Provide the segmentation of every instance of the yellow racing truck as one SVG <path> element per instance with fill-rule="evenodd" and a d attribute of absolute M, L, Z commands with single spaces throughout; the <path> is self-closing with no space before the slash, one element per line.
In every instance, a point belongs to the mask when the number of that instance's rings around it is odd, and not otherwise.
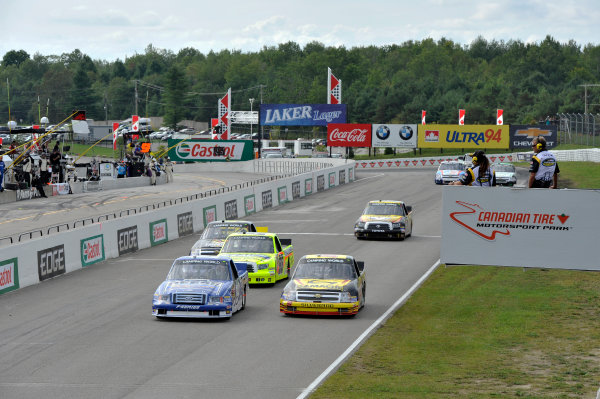
<path fill-rule="evenodd" d="M 287 279 L 290 275 L 291 267 L 294 263 L 294 253 L 291 239 L 279 239 L 275 233 L 247 232 L 229 234 L 219 254 L 227 255 L 232 258 L 235 262 L 243 262 L 247 264 L 250 284 L 275 284 L 278 280 Z"/>

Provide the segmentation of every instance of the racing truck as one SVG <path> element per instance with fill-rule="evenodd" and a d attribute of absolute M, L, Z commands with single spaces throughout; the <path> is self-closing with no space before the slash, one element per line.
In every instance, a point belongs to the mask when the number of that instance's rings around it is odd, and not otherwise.
<path fill-rule="evenodd" d="M 168 317 L 201 318 L 229 318 L 236 312 L 245 308 L 248 289 L 248 276 L 245 263 L 235 262 L 230 258 L 223 256 L 205 256 L 184 256 L 175 260 L 165 280 L 154 293 L 152 309 L 153 315 L 160 319 Z"/>
<path fill-rule="evenodd" d="M 228 236 L 220 252 L 221 255 L 229 256 L 236 262 L 243 262 L 247 264 L 250 284 L 275 284 L 278 280 L 287 279 L 290 275 L 291 266 L 294 264 L 294 253 L 291 239 L 279 239 L 275 233 L 250 232 L 241 232 L 231 234 Z"/>

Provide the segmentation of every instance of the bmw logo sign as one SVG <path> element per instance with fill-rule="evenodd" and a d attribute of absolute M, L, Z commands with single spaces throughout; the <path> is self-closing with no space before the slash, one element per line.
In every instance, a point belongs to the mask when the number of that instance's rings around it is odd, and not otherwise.
<path fill-rule="evenodd" d="M 387 140 L 390 135 L 390 129 L 385 125 L 381 125 L 377 128 L 376 132 L 376 136 L 381 140 Z"/>
<path fill-rule="evenodd" d="M 409 126 L 402 126 L 399 133 L 401 138 L 404 140 L 410 140 L 413 136 L 413 129 Z"/>

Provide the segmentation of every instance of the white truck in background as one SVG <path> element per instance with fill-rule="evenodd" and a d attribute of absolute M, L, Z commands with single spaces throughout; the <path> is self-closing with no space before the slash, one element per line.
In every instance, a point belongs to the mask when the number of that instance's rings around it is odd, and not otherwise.
<path fill-rule="evenodd" d="M 263 147 L 261 150 L 261 158 L 281 158 L 286 157 L 287 152 L 287 148 L 285 147 Z"/>

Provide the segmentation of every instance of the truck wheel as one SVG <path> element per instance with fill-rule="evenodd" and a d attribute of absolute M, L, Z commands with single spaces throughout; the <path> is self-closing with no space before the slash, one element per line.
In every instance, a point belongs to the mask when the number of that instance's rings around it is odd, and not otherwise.
<path fill-rule="evenodd" d="M 288 259 L 287 268 L 287 275 L 286 279 L 289 279 L 290 277 L 291 269 L 289 260 Z"/>
<path fill-rule="evenodd" d="M 246 298 L 247 292 L 246 288 L 244 288 L 244 292 L 242 298 L 242 305 L 240 310 L 244 310 L 246 305 Z"/>

